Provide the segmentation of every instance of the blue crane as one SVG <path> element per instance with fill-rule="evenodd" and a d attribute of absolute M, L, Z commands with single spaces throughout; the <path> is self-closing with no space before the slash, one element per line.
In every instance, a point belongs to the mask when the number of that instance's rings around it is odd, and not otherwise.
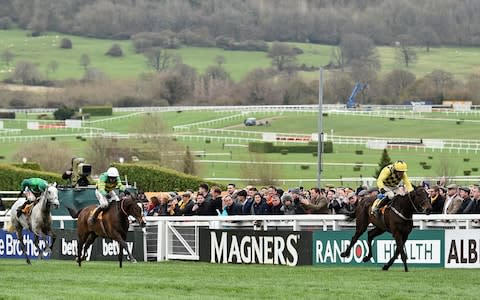
<path fill-rule="evenodd" d="M 363 84 L 359 82 L 356 82 L 356 83 L 349 98 L 348 99 L 346 106 L 348 109 L 356 108 L 358 105 L 355 98 L 357 94 L 363 90 L 367 87 L 367 84 Z"/>

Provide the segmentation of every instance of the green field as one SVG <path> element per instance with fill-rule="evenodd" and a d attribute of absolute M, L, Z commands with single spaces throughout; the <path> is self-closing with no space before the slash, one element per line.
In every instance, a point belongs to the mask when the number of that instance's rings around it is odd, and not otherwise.
<path fill-rule="evenodd" d="M 431 269 L 410 267 L 410 273 L 405 273 L 401 267 L 394 266 L 386 273 L 377 266 L 359 267 L 295 267 L 256 265 L 222 265 L 194 262 L 179 262 L 125 264 L 121 270 L 116 262 L 85 262 L 80 269 L 73 261 L 40 261 L 34 260 L 30 266 L 20 259 L 1 259 L 0 270 L 2 277 L 0 281 L 1 299 L 152 299 L 436 299 L 478 299 L 477 278 L 478 270 Z"/>
<path fill-rule="evenodd" d="M 136 78 L 142 73 L 150 71 L 145 64 L 145 56 L 135 53 L 131 41 L 118 41 L 88 38 L 54 33 L 48 33 L 39 37 L 28 37 L 28 31 L 18 30 L 0 30 L 0 52 L 9 49 L 15 56 L 14 62 L 22 60 L 28 60 L 34 62 L 42 72 L 46 72 L 49 61 L 56 60 L 59 66 L 57 71 L 49 74 L 50 79 L 82 78 L 84 71 L 79 61 L 82 54 L 87 54 L 91 61 L 90 66 L 101 70 L 110 78 L 116 79 L 129 78 Z M 214 58 L 219 55 L 223 55 L 226 60 L 224 66 L 234 80 L 239 80 L 245 77 L 252 69 L 270 67 L 270 60 L 265 52 L 227 51 L 217 48 L 207 48 L 186 47 L 170 51 L 181 56 L 184 63 L 193 67 L 202 74 L 208 66 L 215 65 Z M 417 49 L 418 63 L 410 67 L 409 71 L 420 77 L 436 69 L 442 69 L 452 73 L 461 79 L 478 70 L 480 66 L 480 51 L 476 48 L 461 48 L 444 47 L 433 48 L 428 52 L 421 48 Z M 304 53 L 297 57 L 298 63 L 310 66 L 322 66 L 329 63 L 332 47 L 328 45 L 306 44 L 294 43 L 295 46 L 303 49 Z M 396 62 L 394 47 L 378 47 L 381 64 L 381 73 L 385 74 L 394 69 L 403 67 Z M 114 58 L 104 55 L 114 43 L 120 44 L 125 56 L 119 58 Z M 71 50 L 59 49 L 59 43 L 65 36 L 72 40 L 73 46 Z M 0 65 L 0 78 L 5 76 L 14 66 Z M 305 77 L 311 79 L 318 79 L 317 72 L 302 72 Z"/>
<path fill-rule="evenodd" d="M 202 151 L 196 157 L 200 177 L 207 178 L 225 178 L 224 182 L 234 178 L 239 184 L 246 175 L 243 171 L 247 166 L 254 164 L 260 167 L 271 162 L 276 163 L 272 167 L 281 186 L 314 185 L 317 174 L 317 158 L 310 153 L 301 154 L 291 153 L 284 155 L 274 153 L 258 155 L 252 154 L 244 146 L 248 143 L 234 140 L 238 137 L 248 137 L 261 138 L 261 132 L 294 133 L 309 135 L 317 131 L 317 118 L 314 112 L 294 113 L 252 113 L 247 116 L 254 116 L 261 120 L 269 120 L 269 126 L 244 126 L 242 122 L 246 116 L 238 116 L 238 112 L 186 111 L 180 112 L 157 113 L 170 130 L 176 134 L 198 136 L 193 138 L 176 137 L 178 142 L 189 146 L 192 151 Z M 328 135 L 386 137 L 457 139 L 477 140 L 480 116 L 477 112 L 465 113 L 441 113 L 437 112 L 412 115 L 406 112 L 397 112 L 394 121 L 384 117 L 330 114 L 324 117 L 324 132 Z M 439 177 L 444 169 L 448 169 L 448 176 L 464 175 L 464 171 L 469 171 L 474 176 L 480 176 L 477 154 L 473 151 L 443 150 L 415 149 L 396 149 L 388 150 L 392 160 L 401 159 L 408 161 L 410 176 L 421 177 Z M 334 144 L 334 152 L 322 155 L 324 166 L 322 176 L 324 180 L 335 180 L 334 184 L 353 184 L 342 180 L 346 177 L 372 177 L 381 156 L 381 150 L 368 149 L 363 145 Z M 50 143 L 64 143 L 73 150 L 76 156 L 84 157 L 89 143 L 76 138 L 84 133 L 88 134 L 89 130 L 50 129 L 46 130 L 26 130 L 25 119 L 21 119 L 19 114 L 19 119 L 12 121 L 4 120 L 4 127 L 9 128 L 22 128 L 22 135 L 45 135 L 49 138 L 64 133 L 75 135 L 67 138 L 59 137 Z M 96 118 L 91 121 L 99 121 L 86 126 L 104 128 L 107 132 L 130 133 L 142 132 L 141 125 L 145 114 L 123 114 L 115 114 L 114 118 Z M 222 118 L 227 116 L 237 116 L 231 119 L 209 124 L 203 124 L 198 127 L 234 130 L 238 131 L 220 133 L 202 132 L 195 126 L 182 131 L 173 131 L 173 126 L 184 125 Z M 25 142 L 5 142 L 0 149 L 0 154 L 5 162 L 13 162 L 13 153 L 29 144 Z M 144 142 L 140 139 L 118 141 L 123 145 L 134 148 L 142 148 Z M 215 137 L 229 137 L 233 140 L 217 141 Z M 422 120 L 408 119 L 412 116 L 426 118 Z M 356 170 L 355 165 L 370 164 Z M 455 122 L 461 119 L 465 121 L 459 125 Z M 356 150 L 362 150 L 364 154 L 358 155 Z M 28 119 L 33 120 L 35 115 L 28 115 Z M 421 165 L 426 163 L 430 168 L 426 169 Z M 117 117 L 129 118 L 114 119 Z"/>

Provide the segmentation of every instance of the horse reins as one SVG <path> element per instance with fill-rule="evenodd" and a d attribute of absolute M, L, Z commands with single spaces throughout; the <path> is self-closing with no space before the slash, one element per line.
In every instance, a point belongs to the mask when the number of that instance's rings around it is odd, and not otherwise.
<path fill-rule="evenodd" d="M 123 212 L 128 218 L 128 214 L 125 210 L 123 206 L 123 204 L 125 200 L 123 198 L 120 203 L 122 213 Z"/>
<path fill-rule="evenodd" d="M 413 220 L 412 218 L 408 218 L 406 217 L 399 211 L 395 208 L 396 207 L 391 206 L 390 207 L 395 214 L 396 214 L 403 219 L 407 221 L 409 221 Z M 413 201 L 411 196 L 410 193 L 407 193 L 409 201 L 413 208 L 414 208 L 415 212 L 419 213 L 421 212 L 417 207 Z M 429 199 L 424 199 L 420 205 L 421 205 L 426 201 Z"/>

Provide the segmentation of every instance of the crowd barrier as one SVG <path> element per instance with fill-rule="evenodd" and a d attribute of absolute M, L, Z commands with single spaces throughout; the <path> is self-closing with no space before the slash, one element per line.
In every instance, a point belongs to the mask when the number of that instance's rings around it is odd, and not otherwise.
<path fill-rule="evenodd" d="M 134 225 L 130 226 L 129 245 L 134 252 L 137 260 L 152 261 L 177 260 L 204 261 L 215 263 L 247 263 L 297 265 L 313 265 L 338 264 L 347 266 L 380 264 L 388 260 L 396 247 L 389 233 L 382 234 L 373 244 L 374 255 L 370 264 L 361 263 L 366 251 L 366 233 L 360 238 L 349 257 L 343 258 L 339 255 L 349 244 L 355 228 L 355 222 L 348 221 L 344 215 L 247 215 L 236 216 L 147 217 L 147 225 L 144 229 Z M 480 215 L 413 215 L 414 229 L 405 248 L 412 266 L 456 268 L 480 268 Z M 57 241 L 51 257 L 58 259 L 72 259 L 76 254 L 76 233 L 65 223 L 76 221 L 68 216 L 52 216 L 56 223 Z M 114 260 L 119 249 L 116 242 L 99 239 L 89 251 L 88 260 Z M 15 235 L 0 229 L 0 257 L 19 257 L 19 246 Z M 34 259 L 37 254 L 32 247 L 29 253 Z M 33 240 L 29 233 L 25 232 L 27 240 Z M 0 222 L 6 222 L 8 217 L 0 217 Z M 402 263 L 399 259 L 394 263 Z"/>

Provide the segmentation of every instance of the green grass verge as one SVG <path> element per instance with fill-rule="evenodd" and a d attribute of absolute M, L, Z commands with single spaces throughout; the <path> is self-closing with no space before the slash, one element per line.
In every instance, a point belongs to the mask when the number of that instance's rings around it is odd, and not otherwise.
<path fill-rule="evenodd" d="M 122 269 L 118 268 L 118 262 L 85 262 L 80 269 L 73 261 L 33 261 L 30 266 L 20 259 L 5 259 L 0 261 L 0 270 L 2 277 L 0 283 L 1 299 L 157 299 L 476 299 L 478 295 L 476 270 L 434 269 L 417 268 L 411 267 L 411 272 L 405 273 L 402 268 L 395 266 L 388 272 L 381 271 L 379 266 L 363 267 L 294 267 L 259 265 L 222 265 L 194 262 L 184 262 L 176 261 L 161 263 L 143 263 L 133 264 L 125 263 Z"/>

